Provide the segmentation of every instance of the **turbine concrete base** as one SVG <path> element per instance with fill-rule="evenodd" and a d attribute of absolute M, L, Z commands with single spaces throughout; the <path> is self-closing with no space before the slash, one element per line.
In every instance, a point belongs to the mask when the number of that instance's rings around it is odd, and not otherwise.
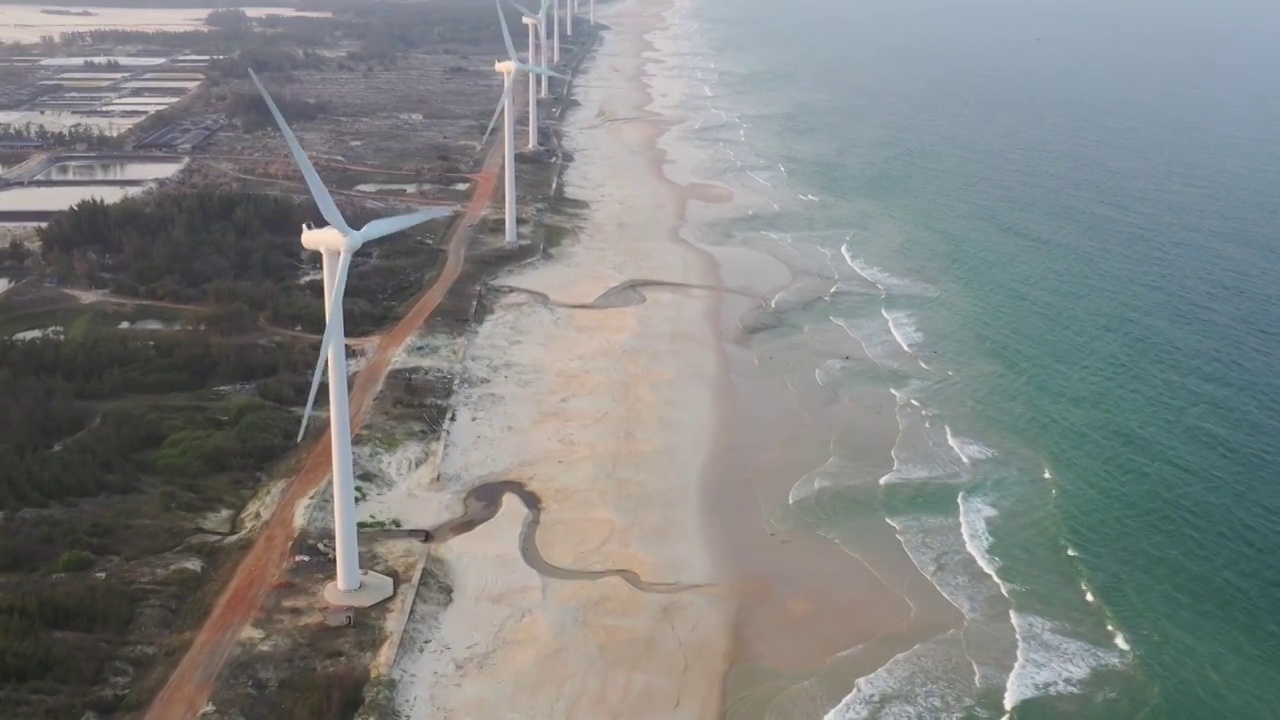
<path fill-rule="evenodd" d="M 336 581 L 328 583 L 323 590 L 323 599 L 332 606 L 341 606 L 357 608 L 366 608 L 371 607 L 391 598 L 395 591 L 394 582 L 390 577 L 369 571 L 362 571 L 360 587 L 352 591 L 343 591 L 338 588 Z"/>

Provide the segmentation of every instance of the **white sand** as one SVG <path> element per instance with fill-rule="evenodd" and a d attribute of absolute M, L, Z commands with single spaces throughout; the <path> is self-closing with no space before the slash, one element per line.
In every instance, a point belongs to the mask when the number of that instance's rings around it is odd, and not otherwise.
<path fill-rule="evenodd" d="M 602 310 L 553 310 L 510 295 L 480 328 L 467 350 L 466 371 L 436 490 L 403 496 L 398 515 L 406 527 L 423 527 L 459 511 L 464 490 L 497 478 L 523 480 L 543 498 L 544 512 L 537 543 L 548 562 L 570 569 L 629 568 L 648 581 L 695 583 L 715 580 L 700 526 L 699 485 L 716 426 L 714 390 L 719 372 L 714 323 L 714 297 L 704 291 L 660 292 L 638 307 Z M 732 606 L 725 593 L 702 590 L 673 594 L 642 593 L 621 580 L 571 581 L 542 578 L 522 561 L 517 544 L 527 511 L 509 495 L 496 519 L 437 548 L 454 591 L 447 609 L 416 608 L 394 673 L 401 714 L 412 720 L 432 718 L 719 718 L 722 679 L 729 653 Z M 642 27 L 664 3 L 628 0 L 597 11 L 613 28 L 575 95 L 583 105 L 568 118 L 566 143 L 577 155 L 565 178 L 567 194 L 592 204 L 578 235 L 550 261 L 503 279 L 504 283 L 535 290 L 566 302 L 588 302 L 618 282 L 639 277 L 695 283 L 716 283 L 713 267 L 677 239 L 682 194 L 660 174 L 651 149 L 659 128 L 653 121 L 599 124 L 600 118 L 640 116 L 648 101 L 642 83 Z"/>

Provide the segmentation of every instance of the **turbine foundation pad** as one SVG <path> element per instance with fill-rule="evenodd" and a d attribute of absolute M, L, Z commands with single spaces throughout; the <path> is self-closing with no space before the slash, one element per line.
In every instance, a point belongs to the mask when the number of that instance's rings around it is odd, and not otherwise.
<path fill-rule="evenodd" d="M 361 586 L 353 591 L 343 591 L 339 589 L 336 582 L 331 582 L 326 585 L 323 592 L 323 598 L 330 606 L 342 606 L 356 608 L 366 608 L 371 607 L 391 598 L 395 592 L 394 582 L 390 577 L 369 571 L 363 571 L 361 577 Z"/>

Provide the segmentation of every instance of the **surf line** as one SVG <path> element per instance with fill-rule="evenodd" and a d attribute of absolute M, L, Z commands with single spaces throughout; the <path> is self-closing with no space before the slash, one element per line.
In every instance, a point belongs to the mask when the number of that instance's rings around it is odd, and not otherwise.
<path fill-rule="evenodd" d="M 568 569 L 552 564 L 543 557 L 536 544 L 536 533 L 540 524 L 542 509 L 542 499 L 522 482 L 511 480 L 501 480 L 482 484 L 469 490 L 464 497 L 464 513 L 427 532 L 426 541 L 430 543 L 442 543 L 472 531 L 495 517 L 500 509 L 502 498 L 507 494 L 513 495 L 522 502 L 528 512 L 520 537 L 520 552 L 525 563 L 542 576 L 554 579 L 576 581 L 593 581 L 616 576 L 640 592 L 666 594 L 711 587 L 711 584 L 662 583 L 646 581 L 631 569 L 581 570 Z"/>
<path fill-rule="evenodd" d="M 571 309 L 610 309 L 639 306 L 649 299 L 642 290 L 646 288 L 693 289 L 728 293 L 754 298 L 755 295 L 738 290 L 709 285 L 649 279 L 628 279 L 607 289 L 596 298 L 588 303 L 565 303 L 554 299 L 545 293 L 509 285 L 492 284 L 486 287 L 497 292 L 518 293 L 530 296 L 541 305 Z"/>

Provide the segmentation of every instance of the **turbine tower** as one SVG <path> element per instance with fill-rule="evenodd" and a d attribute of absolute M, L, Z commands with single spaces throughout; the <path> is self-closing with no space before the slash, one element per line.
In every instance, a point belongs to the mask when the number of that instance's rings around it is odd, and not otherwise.
<path fill-rule="evenodd" d="M 550 0 L 541 0 L 538 12 L 533 13 L 523 6 L 513 0 L 508 1 L 522 13 L 526 25 L 536 25 L 538 54 L 534 56 L 532 32 L 530 42 L 530 64 L 537 64 L 544 68 L 548 68 L 547 23 L 547 12 Z M 540 77 L 540 96 L 544 98 L 549 95 L 548 84 L 549 76 L 543 73 Z"/>
<path fill-rule="evenodd" d="M 509 60 L 495 62 L 495 70 L 503 75 L 503 93 L 482 141 L 482 146 L 492 131 L 500 114 L 503 118 L 505 243 L 509 249 L 518 245 L 516 222 L 515 197 L 514 111 L 512 99 L 516 73 L 520 71 L 565 77 L 545 68 L 523 63 L 518 58 L 500 2 L 495 0 Z"/>
<path fill-rule="evenodd" d="M 532 150 L 538 148 L 539 133 L 537 101 L 538 97 L 538 80 L 535 74 L 529 73 L 528 78 L 528 149 Z M 530 65 L 537 65 L 541 67 L 538 58 L 535 32 L 538 24 L 536 18 L 527 15 L 521 19 L 528 29 L 528 60 Z"/>
<path fill-rule="evenodd" d="M 336 580 L 325 588 L 324 597 L 331 604 L 366 608 L 391 597 L 394 591 L 393 581 L 386 576 L 361 570 L 359 566 L 354 483 L 343 313 L 343 297 L 353 254 L 365 243 L 412 227 L 429 220 L 451 214 L 451 210 L 434 208 L 372 221 L 357 231 L 349 226 L 269 94 L 251 69 L 250 75 L 287 142 L 291 153 L 321 214 L 330 225 L 319 229 L 309 222 L 302 226 L 301 242 L 304 248 L 321 252 L 325 305 L 326 325 L 298 438 L 303 438 L 327 358 L 328 363 L 330 432 L 332 461 Z"/>
<path fill-rule="evenodd" d="M 595 8 L 596 0 L 589 0 L 589 21 L 591 25 L 595 25 Z"/>
<path fill-rule="evenodd" d="M 529 29 L 528 50 L 529 64 L 546 68 L 545 23 L 545 14 L 548 0 L 543 0 L 538 14 L 534 14 L 513 0 L 508 1 L 523 14 L 523 21 Z M 537 83 L 540 76 L 543 97 L 547 94 L 548 75 L 544 74 L 537 76 L 529 74 L 529 139 L 528 148 L 532 150 L 539 148 L 538 122 Z M 543 41 L 539 47 L 535 34 L 535 28 L 543 32 Z"/>
<path fill-rule="evenodd" d="M 542 0 L 540 6 L 538 15 L 539 45 L 540 59 L 542 67 L 547 68 L 548 64 L 547 25 L 547 12 L 549 0 Z M 549 95 L 549 76 L 543 73 L 540 77 L 540 96 L 546 99 Z"/>
<path fill-rule="evenodd" d="M 572 37 L 573 33 L 573 22 L 576 9 L 575 4 L 575 0 L 565 0 L 567 17 L 566 18 L 566 37 Z"/>
<path fill-rule="evenodd" d="M 560 6 L 561 0 L 551 0 L 553 8 L 553 63 L 557 65 L 560 63 Z"/>

